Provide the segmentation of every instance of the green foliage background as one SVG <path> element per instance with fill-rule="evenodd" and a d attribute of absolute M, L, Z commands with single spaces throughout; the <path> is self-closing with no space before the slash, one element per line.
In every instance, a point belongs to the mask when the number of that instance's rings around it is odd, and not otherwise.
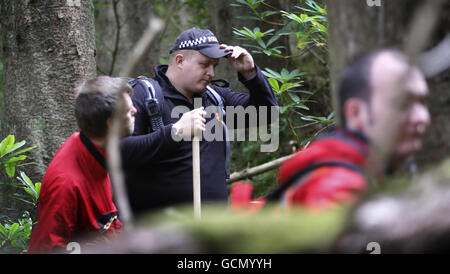
<path fill-rule="evenodd" d="M 327 27 L 325 6 L 323 1 L 297 0 L 290 12 L 275 8 L 263 0 L 236 0 L 232 5 L 248 10 L 248 15 L 237 18 L 273 24 L 274 28 L 267 29 L 253 28 L 234 29 L 234 35 L 242 39 L 242 46 L 247 48 L 255 56 L 264 56 L 271 59 L 274 63 L 281 62 L 287 65 L 279 72 L 270 67 L 262 68 L 275 92 L 280 105 L 280 145 L 278 151 L 271 153 L 260 153 L 261 142 L 242 142 L 233 144 L 231 154 L 232 172 L 259 165 L 292 153 L 296 149 L 306 144 L 325 128 L 333 123 L 329 94 L 328 60 L 326 41 Z M 13 187 L 18 189 L 12 197 L 25 203 L 30 207 L 24 212 L 16 212 L 12 209 L 2 209 L 0 216 L 0 252 L 11 252 L 16 253 L 25 251 L 37 211 L 37 202 L 39 195 L 40 183 L 32 183 L 40 178 L 29 178 L 22 172 L 15 170 L 26 157 L 23 150 L 12 163 L 1 162 L 10 181 L 1 183 L 1 187 Z M 179 11 L 186 10 L 190 12 L 189 23 L 192 27 L 209 28 L 211 24 L 211 14 L 206 0 L 188 0 L 184 1 L 168 0 L 148 0 L 152 5 L 154 14 L 161 18 L 167 18 L 168 7 L 176 1 L 174 21 L 163 38 L 173 41 L 180 31 L 173 25 L 179 23 L 183 15 Z M 254 196 L 264 196 L 277 186 L 277 169 L 247 179 L 254 183 Z M 0 46 L 0 114 L 3 104 L 3 59 Z M 93 0 L 96 18 L 100 5 L 109 5 L 106 1 Z M 277 39 L 289 36 L 289 45 L 275 46 Z M 3 143 L 24 146 L 24 142 L 15 143 L 9 136 Z M 159 63 L 167 63 L 167 57 L 160 56 Z M 21 175 L 14 178 L 16 172 Z"/>
<path fill-rule="evenodd" d="M 248 16 L 239 17 L 273 25 L 270 29 L 251 28 L 234 29 L 233 33 L 243 41 L 242 45 L 250 50 L 255 56 L 264 55 L 275 63 L 283 62 L 286 66 L 280 71 L 275 71 L 269 67 L 263 68 L 265 74 L 274 90 L 280 106 L 280 147 L 275 153 L 259 153 L 260 143 L 246 142 L 235 145 L 232 154 L 232 170 L 237 171 L 250 167 L 256 166 L 289 154 L 306 145 L 319 134 L 334 124 L 329 88 L 328 63 L 326 6 L 323 1 L 303 0 L 294 1 L 293 10 L 288 12 L 272 6 L 263 0 L 237 0 L 232 5 L 248 10 Z M 277 169 L 249 178 L 254 184 L 254 196 L 262 196 L 267 194 L 277 186 Z M 277 41 L 286 36 L 290 37 L 288 46 L 275 46 Z"/>

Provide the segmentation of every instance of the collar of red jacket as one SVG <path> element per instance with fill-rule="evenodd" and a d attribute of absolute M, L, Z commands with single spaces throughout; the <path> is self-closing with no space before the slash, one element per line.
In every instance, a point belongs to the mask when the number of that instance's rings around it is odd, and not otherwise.
<path fill-rule="evenodd" d="M 323 135 L 314 141 L 306 148 L 300 150 L 291 158 L 281 165 L 278 176 L 279 182 L 284 182 L 298 171 L 305 168 L 310 165 L 317 164 L 324 162 L 339 162 L 364 167 L 366 164 L 368 153 L 368 139 L 362 134 L 339 128 L 330 133 Z"/>

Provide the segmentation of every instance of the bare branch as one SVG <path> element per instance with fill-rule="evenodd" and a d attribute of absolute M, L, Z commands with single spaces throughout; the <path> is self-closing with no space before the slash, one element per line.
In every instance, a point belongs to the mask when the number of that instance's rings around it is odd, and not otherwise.
<path fill-rule="evenodd" d="M 125 105 L 123 98 L 120 96 L 114 113 L 110 133 L 108 136 L 107 160 L 109 171 L 110 172 L 112 185 L 118 208 L 121 215 L 121 219 L 125 229 L 133 229 L 133 223 L 132 225 L 133 218 L 129 203 L 126 189 L 124 181 L 119 144 L 123 125 L 122 121 L 123 117 L 123 112 Z M 151 43 L 163 26 L 161 20 L 153 18 L 152 17 L 146 30 L 136 45 L 126 63 L 119 74 L 124 77 L 129 77 L 136 64 L 142 57 Z"/>
<path fill-rule="evenodd" d="M 409 58 L 411 64 L 416 64 L 420 55 L 425 49 L 430 38 L 440 17 L 443 5 L 446 2 L 443 0 L 428 0 L 416 9 L 409 32 L 407 36 L 406 43 L 404 47 L 404 51 Z"/>
<path fill-rule="evenodd" d="M 239 172 L 234 172 L 227 181 L 227 184 L 230 184 L 234 182 L 254 176 L 271 170 L 276 168 L 282 164 L 284 162 L 294 156 L 294 154 L 286 156 L 285 156 L 269 162 L 265 163 L 261 165 L 250 168 L 245 169 Z"/>
<path fill-rule="evenodd" d="M 433 77 L 441 73 L 446 70 L 450 67 L 450 34 L 447 35 L 437 46 L 421 55 L 419 61 L 419 65 L 421 69 L 427 77 Z"/>

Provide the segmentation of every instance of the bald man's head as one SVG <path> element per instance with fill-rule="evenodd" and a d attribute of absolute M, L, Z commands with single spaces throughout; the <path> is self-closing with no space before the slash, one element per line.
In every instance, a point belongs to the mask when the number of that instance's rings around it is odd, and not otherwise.
<path fill-rule="evenodd" d="M 407 60 L 403 54 L 395 50 L 387 49 L 382 49 L 370 53 L 357 59 L 345 68 L 340 77 L 340 85 L 338 93 L 339 101 L 339 106 L 341 111 L 340 116 L 343 127 L 347 125 L 347 117 L 345 116 L 344 107 L 346 101 L 351 98 L 358 98 L 370 104 L 373 85 L 376 85 L 378 74 L 374 77 L 373 73 L 373 66 L 377 59 L 377 64 L 385 62 L 388 58 L 389 63 L 394 62 L 407 66 Z"/>
<path fill-rule="evenodd" d="M 385 134 L 391 134 L 393 140 L 392 159 L 402 160 L 421 149 L 421 139 L 430 121 L 428 110 L 424 104 L 424 99 L 428 94 L 428 87 L 422 72 L 416 67 L 410 65 L 403 54 L 394 50 L 384 49 L 373 52 L 358 59 L 347 67 L 342 74 L 339 95 L 341 114 L 343 125 L 348 129 L 362 133 L 369 138 L 374 146 L 384 146 L 380 141 Z M 387 129 L 386 124 L 396 125 L 391 128 L 392 132 L 383 132 Z"/>

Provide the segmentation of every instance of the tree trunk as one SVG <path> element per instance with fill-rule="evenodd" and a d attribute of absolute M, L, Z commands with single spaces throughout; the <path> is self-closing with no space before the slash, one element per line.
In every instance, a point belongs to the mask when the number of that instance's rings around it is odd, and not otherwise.
<path fill-rule="evenodd" d="M 368 6 L 367 1 L 355 0 L 347 0 L 343 1 L 328 1 L 329 37 L 330 70 L 331 86 L 333 97 L 333 105 L 337 110 L 337 94 L 340 72 L 353 58 L 377 48 L 388 47 L 403 49 L 408 42 L 406 38 L 413 17 L 417 7 L 426 1 L 409 0 L 389 1 L 380 1 L 382 6 Z M 450 137 L 450 128 L 447 121 L 450 113 L 448 90 L 450 85 L 449 70 L 439 76 L 428 80 L 430 90 L 429 107 L 433 122 L 425 138 L 424 148 L 418 156 L 419 163 L 433 163 L 450 154 L 450 145 L 448 141 Z M 445 35 L 449 28 L 450 8 L 448 2 L 441 16 L 442 20 L 438 24 L 438 29 L 430 42 L 429 46 L 436 45 Z"/>
<path fill-rule="evenodd" d="M 1 137 L 11 134 L 15 135 L 17 140 L 26 140 L 28 145 L 36 145 L 37 148 L 29 152 L 29 158 L 37 164 L 23 168 L 34 182 L 41 180 L 49 163 L 60 145 L 76 130 L 76 124 L 73 113 L 74 97 L 73 98 L 74 87 L 82 80 L 95 76 L 94 37 L 94 21 L 92 1 L 78 0 L 51 1 L 45 0 L 23 1 L 11 0 L 3 0 L 1 6 L 4 72 L 4 103 L 2 117 Z M 4 195 L 3 206 L 11 206 L 11 202 Z"/>
<path fill-rule="evenodd" d="M 133 48 L 147 27 L 151 14 L 151 5 L 149 1 L 145 0 L 100 0 L 98 3 L 98 15 L 95 21 L 97 38 L 97 69 L 99 74 L 106 75 L 119 76 L 118 74 Z M 149 75 L 153 73 L 153 62 L 150 62 L 150 52 L 146 57 L 138 63 L 133 71 L 133 75 Z"/>

